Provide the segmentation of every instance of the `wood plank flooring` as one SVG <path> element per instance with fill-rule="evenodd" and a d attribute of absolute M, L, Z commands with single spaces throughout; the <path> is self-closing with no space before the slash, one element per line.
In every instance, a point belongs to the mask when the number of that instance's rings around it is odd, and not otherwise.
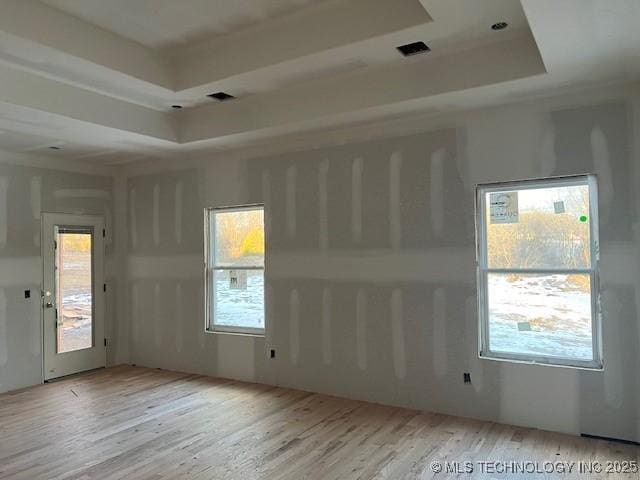
<path fill-rule="evenodd" d="M 302 479 L 435 478 L 640 478 L 637 473 L 608 475 L 579 473 L 577 463 L 569 474 L 558 471 L 563 462 L 598 462 L 604 466 L 609 462 L 638 461 L 640 447 L 385 406 L 276 387 L 136 367 L 122 366 L 86 374 L 0 396 L 0 479 Z M 504 469 L 525 468 L 525 473 L 505 473 Z M 440 462 L 443 472 L 435 473 L 433 462 Z M 542 473 L 526 473 L 534 468 Z M 478 462 L 503 462 L 483 465 Z M 556 471 L 547 475 L 546 468 Z"/>

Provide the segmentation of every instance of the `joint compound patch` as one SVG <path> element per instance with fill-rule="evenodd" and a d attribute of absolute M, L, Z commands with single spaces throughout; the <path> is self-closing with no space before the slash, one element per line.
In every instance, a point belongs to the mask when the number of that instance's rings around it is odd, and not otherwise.
<path fill-rule="evenodd" d="M 497 224 L 518 223 L 518 194 L 517 190 L 512 192 L 504 192 L 490 193 L 490 224 Z"/>

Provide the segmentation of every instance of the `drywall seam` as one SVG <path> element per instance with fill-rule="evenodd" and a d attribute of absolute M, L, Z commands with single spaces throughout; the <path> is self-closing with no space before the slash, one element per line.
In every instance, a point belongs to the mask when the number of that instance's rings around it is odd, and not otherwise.
<path fill-rule="evenodd" d="M 356 343 L 357 363 L 359 370 L 366 370 L 367 366 L 367 351 L 366 347 L 367 343 L 367 297 L 365 289 L 361 288 L 357 290 L 356 301 Z"/>
<path fill-rule="evenodd" d="M 198 343 L 201 350 L 205 349 L 207 345 L 207 337 L 211 337 L 205 333 L 205 329 L 203 328 L 199 328 L 196 332 Z M 201 298 L 205 298 L 201 295 L 203 295 L 203 288 L 201 285 L 200 292 Z M 218 336 L 213 337 L 215 338 L 216 342 L 219 340 Z"/>
<path fill-rule="evenodd" d="M 115 304 L 115 313 L 113 319 L 116 327 L 115 350 L 112 357 L 112 364 L 116 365 L 130 362 L 131 346 L 131 319 L 129 315 L 130 290 L 128 280 L 129 278 L 126 261 L 129 248 L 129 223 L 127 206 L 128 202 L 128 193 L 127 180 L 121 172 L 114 178 L 113 191 L 114 226 L 111 235 L 114 241 L 115 273 L 115 296 L 111 297 Z M 108 349 L 113 350 L 109 345 Z"/>
<path fill-rule="evenodd" d="M 153 307 L 154 317 L 151 323 L 153 327 L 155 343 L 156 347 L 160 348 L 162 344 L 162 328 L 163 320 L 161 312 L 160 304 L 161 292 L 159 283 L 155 283 L 154 288 L 154 302 Z"/>
<path fill-rule="evenodd" d="M 467 132 L 459 128 L 456 132 L 456 140 L 454 146 L 454 157 L 453 161 L 456 167 L 456 169 L 466 191 L 471 193 L 474 192 L 475 186 L 475 180 L 472 176 L 471 172 L 470 163 L 471 159 L 467 151 L 468 146 L 467 141 Z"/>
<path fill-rule="evenodd" d="M 437 238 L 442 238 L 444 231 L 444 163 L 446 152 L 443 148 L 432 153 L 430 161 L 430 191 L 429 189 L 430 203 L 431 225 L 434 233 Z"/>
<path fill-rule="evenodd" d="M 183 299 L 182 286 L 180 282 L 177 282 L 175 288 L 175 317 L 174 321 L 175 325 L 175 345 L 177 353 L 181 353 L 183 349 L 183 321 L 182 323 L 183 315 L 183 304 L 182 306 Z"/>
<path fill-rule="evenodd" d="M 106 200 L 111 200 L 111 193 L 107 191 L 98 189 L 60 189 L 54 191 L 53 194 L 54 198 L 58 199 L 65 198 L 90 198 Z"/>
<path fill-rule="evenodd" d="M 277 279 L 304 278 L 331 281 L 362 281 L 369 282 L 400 281 L 433 282 L 459 284 L 475 284 L 474 248 L 452 248 L 442 247 L 423 252 L 399 252 L 391 253 L 387 250 L 368 250 L 364 253 L 355 250 L 332 251 L 330 255 L 315 252 L 295 253 L 282 253 L 270 252 L 267 256 L 269 279 Z M 151 255 L 130 255 L 127 259 L 128 270 L 130 279 L 153 279 L 164 278 L 185 279 L 202 278 L 202 257 L 198 255 L 155 256 Z"/>
<path fill-rule="evenodd" d="M 401 171 L 403 158 L 401 152 L 394 152 L 391 156 L 390 160 L 389 185 L 390 191 L 389 214 L 390 238 L 391 247 L 395 250 L 399 250 L 401 246 L 401 204 L 400 191 Z"/>
<path fill-rule="evenodd" d="M 266 314 L 265 323 L 265 334 L 267 341 L 267 346 L 271 346 L 274 345 L 276 330 L 276 324 L 274 312 L 275 311 L 274 304 L 274 287 L 267 282 L 265 290 L 265 310 Z"/>
<path fill-rule="evenodd" d="M 4 289 L 0 287 L 0 367 L 6 365 L 8 361 L 8 347 L 7 342 L 8 338 L 7 323 L 8 322 L 7 315 L 6 295 Z"/>
<path fill-rule="evenodd" d="M 7 177 L 0 177 L 0 248 L 5 247 L 7 242 L 8 222 L 8 206 L 7 202 L 8 188 L 9 183 Z"/>
<path fill-rule="evenodd" d="M 601 128 L 597 126 L 590 131 L 590 141 L 594 164 L 594 168 L 598 178 L 598 202 L 600 221 L 601 224 L 607 224 L 611 211 L 614 194 L 613 180 L 611 168 L 611 156 L 608 145 L 608 142 Z"/>
<path fill-rule="evenodd" d="M 391 322 L 392 342 L 394 369 L 396 377 L 401 380 L 406 377 L 406 364 L 404 330 L 403 298 L 401 289 L 394 289 L 391 296 Z"/>
<path fill-rule="evenodd" d="M 175 187 L 175 199 L 174 203 L 175 211 L 175 222 L 174 226 L 175 230 L 175 239 L 177 244 L 180 245 L 182 242 L 182 226 L 183 204 L 183 181 L 177 181 Z"/>
<path fill-rule="evenodd" d="M 114 222 L 112 209 L 109 202 L 104 205 L 104 213 L 105 237 L 104 241 L 105 245 L 111 245 L 113 242 L 114 227 Z"/>
<path fill-rule="evenodd" d="M 33 176 L 30 180 L 30 201 L 32 212 L 33 219 L 39 221 L 41 217 L 41 198 L 42 176 Z"/>
<path fill-rule="evenodd" d="M 362 186 L 363 164 L 363 157 L 354 158 L 352 165 L 352 205 L 351 214 L 352 236 L 353 243 L 358 244 L 361 242 L 362 232 Z"/>
<path fill-rule="evenodd" d="M 130 303 L 132 328 L 131 329 L 133 345 L 137 345 L 140 337 L 140 321 L 141 321 L 139 309 L 138 287 L 137 283 L 132 283 L 131 288 Z"/>
<path fill-rule="evenodd" d="M 325 252 L 328 248 L 328 194 L 327 190 L 329 163 L 328 159 L 323 159 L 318 166 L 319 207 L 319 249 Z"/>
<path fill-rule="evenodd" d="M 153 242 L 156 247 L 159 246 L 160 240 L 160 184 L 155 184 L 153 188 L 152 227 Z"/>
<path fill-rule="evenodd" d="M 136 189 L 132 188 L 130 191 L 129 200 L 129 205 L 130 213 L 129 211 L 130 223 L 130 230 L 132 249 L 136 250 L 137 244 L 137 227 L 136 204 Z"/>
<path fill-rule="evenodd" d="M 446 376 L 447 372 L 447 356 L 446 358 L 447 348 L 446 319 L 446 296 L 444 288 L 438 288 L 434 290 L 433 299 L 433 320 L 434 328 L 432 341 L 433 343 L 433 362 L 434 370 L 437 376 L 442 377 Z"/>
<path fill-rule="evenodd" d="M 291 292 L 289 301 L 290 319 L 290 343 L 291 361 L 294 365 L 298 364 L 300 349 L 300 325 L 299 310 L 300 300 L 298 290 L 294 288 Z"/>
<path fill-rule="evenodd" d="M 465 323 L 466 327 L 465 332 L 469 366 L 474 390 L 479 393 L 483 390 L 483 362 L 480 361 L 478 355 L 479 351 L 478 332 L 477 301 L 476 296 L 468 296 L 465 302 Z"/>
<path fill-rule="evenodd" d="M 332 294 L 330 287 L 326 287 L 323 289 L 322 300 L 322 340 L 323 362 L 326 365 L 330 365 L 332 361 L 331 325 Z"/>
<path fill-rule="evenodd" d="M 40 247 L 40 237 L 41 239 L 39 224 L 41 218 L 42 206 L 42 176 L 33 176 L 30 180 L 30 201 L 33 219 L 38 222 L 38 227 L 34 233 L 33 242 L 36 247 Z"/>
<path fill-rule="evenodd" d="M 128 271 L 130 279 L 147 279 L 170 278 L 179 279 L 202 278 L 203 259 L 200 255 L 148 256 L 144 255 L 128 255 L 127 260 Z"/>
<path fill-rule="evenodd" d="M 290 165 L 286 171 L 286 218 L 287 234 L 289 238 L 295 238 L 296 234 L 296 177 L 297 171 L 295 165 Z"/>
<path fill-rule="evenodd" d="M 269 258 L 269 275 L 273 278 L 301 278 L 331 281 L 347 281 L 380 282 L 399 281 L 432 282 L 471 285 L 475 285 L 475 253 L 473 247 L 439 247 L 424 252 L 377 250 L 373 249 L 364 251 L 353 250 L 339 251 L 332 250 L 330 255 L 315 252 L 295 253 L 270 253 Z"/>
<path fill-rule="evenodd" d="M 625 382 L 621 375 L 623 368 L 622 362 L 623 362 L 622 354 L 624 350 L 622 343 L 621 329 L 617 328 L 607 328 L 608 335 L 607 342 L 615 348 L 609 348 L 606 353 L 606 367 L 604 370 L 604 396 L 607 404 L 612 407 L 619 408 L 623 405 L 624 398 Z M 603 318 L 621 318 L 620 305 L 620 300 L 613 289 L 607 289 L 601 292 L 601 305 Z"/>
<path fill-rule="evenodd" d="M 38 301 L 33 301 L 28 304 L 29 312 L 28 316 L 29 330 L 29 338 L 30 352 L 33 357 L 38 358 L 42 357 L 43 328 L 41 303 Z M 42 374 L 42 364 L 40 364 L 40 374 Z"/>
<path fill-rule="evenodd" d="M 537 160 L 537 177 L 544 177 L 551 176 L 557 167 L 557 156 L 555 150 L 555 145 L 556 137 L 552 122 L 546 118 L 540 142 L 540 148 L 539 157 Z"/>
<path fill-rule="evenodd" d="M 270 172 L 266 169 L 262 171 L 262 188 L 264 208 L 265 209 L 264 220 L 265 236 L 268 241 L 271 237 L 271 233 L 272 229 L 271 222 L 271 181 Z"/>
<path fill-rule="evenodd" d="M 331 281 L 351 281 L 384 282 L 393 281 L 428 282 L 464 285 L 475 285 L 475 252 L 473 247 L 434 247 L 422 252 L 406 251 L 391 252 L 382 249 L 358 250 L 332 250 L 331 254 L 315 252 L 293 253 L 270 252 L 267 256 L 269 278 L 276 279 L 304 278 Z M 189 279 L 202 278 L 202 257 L 198 255 L 183 255 L 159 256 L 138 254 L 127 256 L 127 266 L 130 279 L 155 279 L 162 278 Z M 601 279 L 611 285 L 635 285 L 635 265 L 628 261 L 628 255 L 633 255 L 634 244 L 618 244 L 614 250 L 610 246 L 602 251 Z M 0 284 L 15 285 L 9 269 L 11 265 L 20 265 L 20 269 L 28 266 L 30 273 L 37 270 L 37 258 L 27 259 L 0 258 Z M 38 281 L 36 277 L 29 276 L 29 281 Z M 8 269 L 3 271 L 5 264 Z"/>

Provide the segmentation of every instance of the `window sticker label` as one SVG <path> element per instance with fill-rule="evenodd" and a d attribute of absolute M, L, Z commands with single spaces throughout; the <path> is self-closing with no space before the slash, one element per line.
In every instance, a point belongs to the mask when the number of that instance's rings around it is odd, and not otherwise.
<path fill-rule="evenodd" d="M 247 272 L 244 270 L 229 270 L 229 289 L 247 290 Z"/>
<path fill-rule="evenodd" d="M 497 224 L 518 223 L 518 194 L 517 190 L 512 192 L 504 192 L 490 193 L 490 224 Z"/>

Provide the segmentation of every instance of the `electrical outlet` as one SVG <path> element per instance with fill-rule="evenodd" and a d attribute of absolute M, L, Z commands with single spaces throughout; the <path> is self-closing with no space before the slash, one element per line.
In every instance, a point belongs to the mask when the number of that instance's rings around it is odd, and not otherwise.
<path fill-rule="evenodd" d="M 24 298 L 27 299 L 31 298 L 31 291 L 29 290 L 25 290 L 24 293 Z"/>
<path fill-rule="evenodd" d="M 464 383 L 471 383 L 471 374 L 467 372 L 464 372 L 463 375 L 463 379 Z"/>
<path fill-rule="evenodd" d="M 275 358 L 276 354 L 275 349 L 271 349 L 270 352 L 270 358 Z"/>

